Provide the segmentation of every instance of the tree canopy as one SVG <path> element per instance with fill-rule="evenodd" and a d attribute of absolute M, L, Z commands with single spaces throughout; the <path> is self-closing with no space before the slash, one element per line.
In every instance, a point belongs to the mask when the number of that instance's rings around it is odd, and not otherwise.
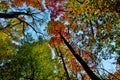
<path fill-rule="evenodd" d="M 5 69 L 2 71 L 9 69 L 7 73 L 0 74 L 3 76 L 11 73 L 12 72 L 16 72 L 7 79 L 17 79 L 21 78 L 28 79 L 32 80 L 45 79 L 53 79 L 57 80 L 62 79 L 74 79 L 91 80 L 89 79 L 95 80 L 110 79 L 114 78 L 115 79 L 119 79 L 118 75 L 119 71 L 119 64 L 120 38 L 120 0 L 63 0 L 2 0 L 0 3 L 0 59 L 0 63 L 1 69 Z M 114 63 L 116 66 L 116 72 L 113 74 L 103 68 L 100 63 L 104 60 L 113 59 L 113 57 L 117 61 Z M 37 35 L 37 40 L 34 40 L 29 37 L 30 34 L 34 39 Z M 102 69 L 105 73 L 100 74 Z M 46 47 L 47 44 L 50 47 Z M 8 66 L 10 68 L 4 68 Z M 2 76 L 1 79 L 5 79 Z M 11 64 L 10 66 L 6 63 Z M 15 71 L 13 67 L 15 67 Z"/>

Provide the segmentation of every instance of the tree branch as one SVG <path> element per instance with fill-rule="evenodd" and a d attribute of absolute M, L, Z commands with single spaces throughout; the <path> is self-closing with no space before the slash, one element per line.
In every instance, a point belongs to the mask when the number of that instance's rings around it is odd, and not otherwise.
<path fill-rule="evenodd" d="M 8 24 L 6 27 L 4 27 L 0 28 L 0 31 L 5 30 L 7 28 L 11 28 L 19 24 L 21 24 L 21 22 L 17 23 L 13 25 Z"/>
<path fill-rule="evenodd" d="M 0 18 L 15 18 L 19 16 L 20 15 L 26 15 L 30 16 L 31 14 L 23 12 L 13 12 L 9 13 L 0 13 Z"/>
<path fill-rule="evenodd" d="M 83 4 L 83 2 L 81 2 L 78 0 L 76 0 L 78 3 Z"/>
<path fill-rule="evenodd" d="M 43 35 L 43 33 L 42 32 L 38 32 L 32 25 L 27 22 L 20 19 L 21 18 L 16 18 L 21 22 L 22 22 L 26 24 L 34 30 L 32 31 L 36 31 L 35 32 Z"/>

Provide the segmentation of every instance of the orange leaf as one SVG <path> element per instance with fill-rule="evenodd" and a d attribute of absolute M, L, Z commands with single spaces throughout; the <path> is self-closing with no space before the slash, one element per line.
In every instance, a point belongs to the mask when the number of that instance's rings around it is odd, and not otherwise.
<path fill-rule="evenodd" d="M 65 28 L 64 24 L 60 23 L 62 22 L 51 20 L 48 25 L 48 33 L 54 35 L 58 35 L 58 31 L 59 32 L 63 33 Z"/>
<path fill-rule="evenodd" d="M 50 46 L 53 48 L 57 48 L 62 42 L 61 38 L 59 37 L 52 37 L 50 41 L 49 42 Z"/>

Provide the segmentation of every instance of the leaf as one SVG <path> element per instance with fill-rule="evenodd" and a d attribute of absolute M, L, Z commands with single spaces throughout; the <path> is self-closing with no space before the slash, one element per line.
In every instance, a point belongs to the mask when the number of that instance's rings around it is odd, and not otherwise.
<path fill-rule="evenodd" d="M 55 19 L 59 16 L 63 14 L 64 14 L 64 1 L 60 0 L 46 0 L 46 6 L 48 9 L 49 10 L 50 10 L 52 14 L 50 15 L 51 19 Z"/>
<path fill-rule="evenodd" d="M 0 1 L 0 10 L 4 12 L 8 12 L 7 11 L 9 8 L 9 6 L 7 2 L 5 1 Z"/>
<path fill-rule="evenodd" d="M 65 29 L 64 23 L 63 25 L 61 22 L 52 20 L 48 23 L 48 33 L 51 35 L 56 35 L 57 37 L 58 33 L 59 32 L 63 33 Z"/>
<path fill-rule="evenodd" d="M 35 42 L 31 44 L 27 44 L 27 43 L 19 47 L 19 48 L 16 55 L 14 55 L 10 62 L 4 65 L 4 68 L 7 67 L 6 69 L 1 69 L 1 65 L 0 68 L 2 76 L 5 80 L 12 79 L 13 79 L 13 77 L 19 80 L 19 79 L 23 78 L 21 79 L 26 79 L 25 77 L 31 78 L 36 80 L 41 79 L 46 79 L 44 80 L 48 79 L 53 80 L 56 75 L 54 72 L 55 68 L 54 70 L 54 62 L 55 64 L 54 60 L 51 59 L 51 55 L 52 55 L 49 46 L 48 48 L 48 44 L 47 41 L 44 41 L 40 42 Z M 33 76 L 30 74 L 34 74 L 34 76 Z M 1 74 L 0 77 L 1 79 Z"/>
<path fill-rule="evenodd" d="M 0 32 L 0 43 L 1 41 L 0 46 L 0 60 L 6 59 L 10 59 L 10 56 L 13 55 L 14 55 L 15 51 L 15 46 L 13 46 L 13 44 L 11 40 L 8 35 L 2 32 Z"/>
<path fill-rule="evenodd" d="M 43 9 L 42 2 L 41 0 L 13 0 L 15 1 L 10 1 L 12 2 L 12 6 L 21 6 L 19 7 L 23 6 L 23 5 L 25 2 L 27 6 L 31 6 L 35 8 L 43 10 L 41 9 Z"/>
<path fill-rule="evenodd" d="M 49 42 L 49 43 L 52 48 L 56 48 L 60 46 L 62 43 L 62 39 L 59 37 L 52 37 Z"/>

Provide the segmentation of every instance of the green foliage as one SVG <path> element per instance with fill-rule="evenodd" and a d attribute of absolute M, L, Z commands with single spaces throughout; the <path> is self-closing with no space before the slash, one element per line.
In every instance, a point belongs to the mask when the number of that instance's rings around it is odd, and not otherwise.
<path fill-rule="evenodd" d="M 10 37 L 9 39 L 8 35 L 2 32 L 0 32 L 0 60 L 11 58 L 9 57 L 15 53 L 15 51 L 16 45 L 12 43 Z"/>
<path fill-rule="evenodd" d="M 6 62 L 5 67 L 8 67 L 4 70 L 2 70 L 1 75 L 2 73 L 1 79 L 7 80 L 12 79 L 24 79 L 24 80 L 28 79 L 32 79 L 37 80 L 42 79 L 46 80 L 45 79 L 53 80 L 55 75 L 54 72 L 54 60 L 51 59 L 51 52 L 47 44 L 47 42 L 43 41 L 41 42 L 36 42 L 32 44 L 25 44 L 19 48 L 18 52 L 14 55 L 13 59 L 9 60 L 11 61 L 7 63 Z"/>

